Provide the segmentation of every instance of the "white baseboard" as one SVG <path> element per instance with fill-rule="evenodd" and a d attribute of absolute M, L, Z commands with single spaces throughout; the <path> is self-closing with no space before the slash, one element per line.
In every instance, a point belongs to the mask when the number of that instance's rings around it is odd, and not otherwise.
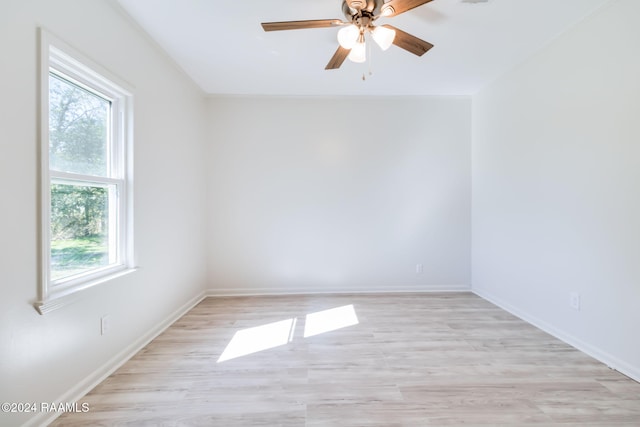
<path fill-rule="evenodd" d="M 608 353 L 581 340 L 526 312 L 487 292 L 480 289 L 473 288 L 471 291 L 475 294 L 527 322 L 581 351 L 606 365 L 611 368 L 636 381 L 640 382 L 640 367 L 632 365 Z"/>
<path fill-rule="evenodd" d="M 308 287 L 300 288 L 272 289 L 274 288 L 209 288 L 206 292 L 206 296 L 212 297 L 243 296 L 261 296 L 306 295 L 341 294 L 364 294 L 387 293 L 423 293 L 446 292 L 471 292 L 471 287 L 467 285 L 447 285 L 443 286 L 433 286 L 426 288 L 422 286 L 395 288 L 388 287 L 382 288 L 371 288 L 367 289 L 361 288 L 312 288 Z"/>
<path fill-rule="evenodd" d="M 166 319 L 118 353 L 87 377 L 57 399 L 52 402 L 78 402 L 89 392 L 130 359 L 150 342 L 200 302 L 206 297 L 205 292 L 201 292 L 170 314 Z M 47 425 L 54 421 L 62 413 L 58 412 L 46 413 L 48 412 L 40 413 L 23 425 L 23 427 L 40 426 Z"/>

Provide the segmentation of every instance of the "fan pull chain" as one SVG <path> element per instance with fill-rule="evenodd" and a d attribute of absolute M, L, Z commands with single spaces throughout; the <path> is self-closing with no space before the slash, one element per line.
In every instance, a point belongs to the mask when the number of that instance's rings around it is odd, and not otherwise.
<path fill-rule="evenodd" d="M 368 71 L 368 75 L 371 76 L 373 75 L 372 68 L 372 54 L 371 43 L 367 43 L 367 55 Z M 366 81 L 366 75 L 367 74 L 363 73 L 362 78 L 363 81 Z"/>
<path fill-rule="evenodd" d="M 371 43 L 369 43 L 368 48 L 368 53 L 369 59 L 368 63 L 369 67 L 369 76 L 372 76 L 373 72 L 372 74 L 372 54 Z"/>

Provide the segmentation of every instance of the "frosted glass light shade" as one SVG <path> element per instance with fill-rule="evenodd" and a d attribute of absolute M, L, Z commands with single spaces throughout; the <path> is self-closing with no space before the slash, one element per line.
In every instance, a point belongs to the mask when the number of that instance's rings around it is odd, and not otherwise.
<path fill-rule="evenodd" d="M 337 34 L 338 41 L 341 47 L 348 49 L 352 49 L 357 42 L 360 32 L 357 26 L 352 24 L 344 27 L 339 30 Z"/>
<path fill-rule="evenodd" d="M 395 13 L 395 9 L 390 5 L 385 5 L 382 7 L 381 14 L 383 16 L 389 16 L 394 14 Z"/>
<path fill-rule="evenodd" d="M 377 26 L 372 32 L 372 37 L 377 44 L 379 45 L 382 50 L 386 50 L 390 47 L 393 42 L 395 38 L 396 33 L 394 30 L 381 26 Z"/>
<path fill-rule="evenodd" d="M 366 62 L 366 48 L 364 42 L 359 42 L 354 45 L 349 54 L 348 57 L 351 61 L 358 63 Z"/>

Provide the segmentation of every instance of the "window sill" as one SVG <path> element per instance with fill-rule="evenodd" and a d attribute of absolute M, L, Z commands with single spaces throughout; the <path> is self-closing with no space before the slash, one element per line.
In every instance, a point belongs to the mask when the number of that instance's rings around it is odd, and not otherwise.
<path fill-rule="evenodd" d="M 53 292 L 45 299 L 34 302 L 34 307 L 38 312 L 39 314 L 43 315 L 63 307 L 75 301 L 79 295 L 80 291 L 87 289 L 108 281 L 125 276 L 136 271 L 138 268 L 129 268 L 106 275 L 73 287 Z"/>

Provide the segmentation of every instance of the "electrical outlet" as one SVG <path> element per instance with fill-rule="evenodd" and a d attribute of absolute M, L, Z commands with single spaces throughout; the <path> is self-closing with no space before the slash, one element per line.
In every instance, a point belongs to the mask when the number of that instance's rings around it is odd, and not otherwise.
<path fill-rule="evenodd" d="M 580 299 L 580 294 L 575 292 L 574 292 L 570 294 L 570 304 L 571 308 L 572 308 L 579 311 L 580 309 L 581 304 Z"/>
<path fill-rule="evenodd" d="M 423 272 L 423 265 L 422 263 L 418 263 L 417 265 L 416 263 L 416 274 L 422 274 Z"/>
<path fill-rule="evenodd" d="M 105 315 L 101 317 L 101 335 L 105 335 L 109 332 L 110 328 L 110 317 L 109 315 Z"/>

